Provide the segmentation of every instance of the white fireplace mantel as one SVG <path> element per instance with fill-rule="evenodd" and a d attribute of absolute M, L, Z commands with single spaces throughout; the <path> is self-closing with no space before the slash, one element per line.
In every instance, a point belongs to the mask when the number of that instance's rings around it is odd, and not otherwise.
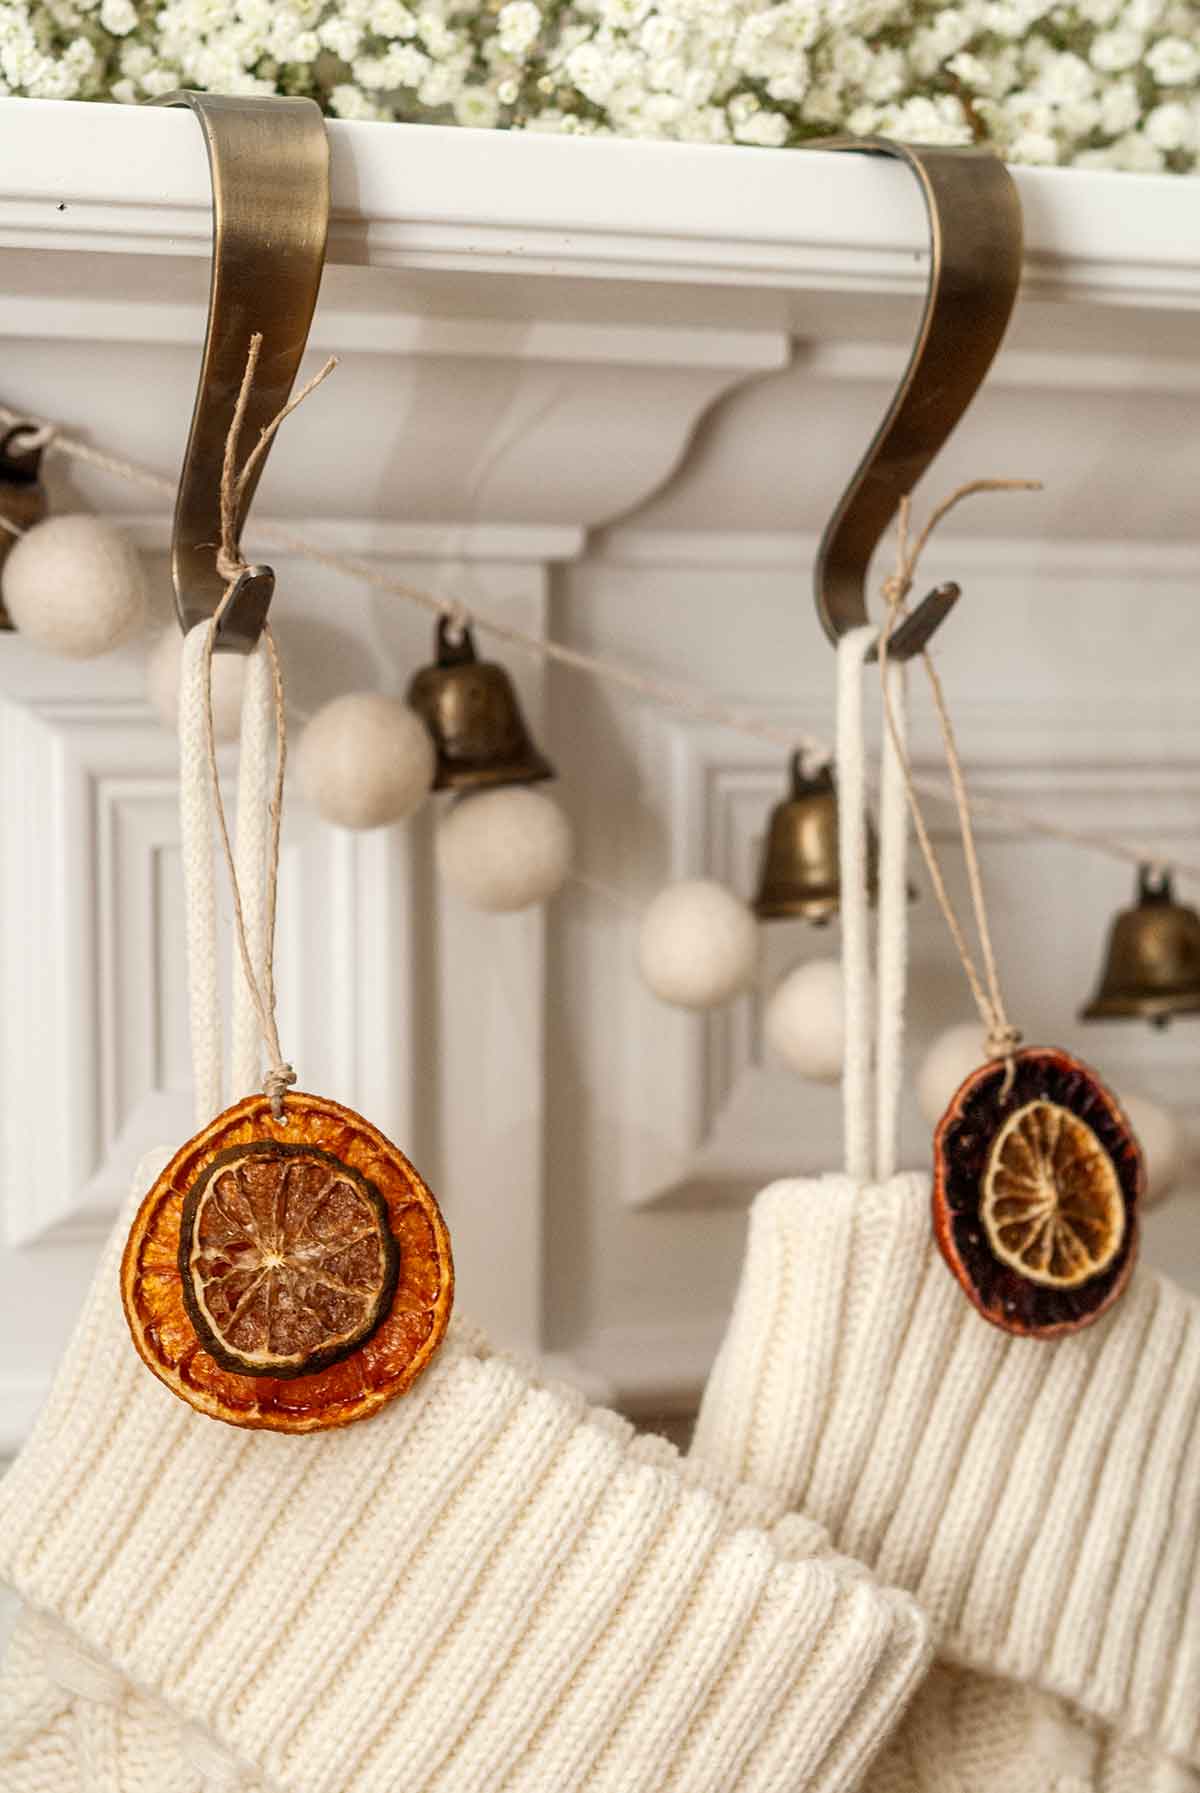
<path fill-rule="evenodd" d="M 275 520 L 576 646 L 690 680 L 761 714 L 828 732 L 830 659 L 806 593 L 814 542 L 904 363 L 925 278 L 925 220 L 912 178 L 881 159 L 331 122 L 334 222 L 309 364 L 336 351 L 342 366 L 280 438 L 247 535 Z M 783 779 L 769 752 L 506 654 L 559 769 L 584 877 L 543 914 L 481 921 L 439 892 L 430 866 L 430 819 L 370 838 L 332 834 L 292 800 L 280 960 L 285 1032 L 308 1077 L 394 1130 L 447 1200 L 465 1305 L 507 1343 L 560 1357 L 591 1386 L 645 1413 L 689 1406 L 718 1334 L 755 1180 L 836 1162 L 836 1100 L 790 1081 L 764 1054 L 758 1001 L 704 1019 L 661 1010 L 633 974 L 636 911 L 669 875 L 706 873 L 747 889 L 765 813 Z M 975 777 L 1012 801 L 1200 851 L 1200 732 L 1195 713 L 1195 569 L 1200 552 L 1200 183 L 1182 178 L 1017 170 L 1026 229 L 1025 283 L 1009 336 L 983 392 L 931 479 L 937 492 L 980 472 L 1041 478 L 1043 494 L 982 501 L 954 518 L 930 555 L 930 576 L 964 576 L 970 590 L 943 648 Z M 20 1442 L 137 1152 L 188 1124 L 172 740 L 147 709 L 136 651 L 82 668 L 51 661 L 11 637 L 0 641 L 0 980 L 0 1456 Z M 187 111 L 0 100 L 0 397 L 170 477 L 179 466 L 204 329 L 211 205 L 201 133 Z M 1166 1094 L 1197 1128 L 1193 1034 L 1077 1030 L 1073 1018 L 1127 873 L 999 828 L 983 844 L 1019 1002 L 1127 1086 Z M 298 721 L 330 693 L 369 685 L 398 691 L 429 650 L 428 616 L 278 554 L 278 618 Z M 59 465 L 53 498 L 121 517 L 150 557 L 158 615 L 166 620 L 168 506 L 109 476 Z M 914 1048 L 964 1009 L 930 901 L 915 907 Z M 1149 1249 L 1200 1286 L 1194 1189 L 1151 1218 Z M 766 978 L 829 943 L 787 928 L 765 941 Z M 917 724 L 917 754 L 932 762 L 935 737 Z M 928 1145 L 910 1113 L 913 1161 Z"/>

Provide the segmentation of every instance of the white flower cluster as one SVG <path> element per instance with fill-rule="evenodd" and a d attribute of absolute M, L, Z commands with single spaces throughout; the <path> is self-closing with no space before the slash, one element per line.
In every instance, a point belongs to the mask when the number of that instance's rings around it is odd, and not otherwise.
<path fill-rule="evenodd" d="M 310 94 L 334 115 L 783 147 L 840 129 L 930 144 L 992 143 L 1011 162 L 1186 173 L 1200 169 L 1200 0 L 832 0 L 473 0 L 81 0 L 42 0 L 35 4 L 0 4 L 0 92 L 38 97 L 145 100 L 181 85 L 223 92 Z"/>

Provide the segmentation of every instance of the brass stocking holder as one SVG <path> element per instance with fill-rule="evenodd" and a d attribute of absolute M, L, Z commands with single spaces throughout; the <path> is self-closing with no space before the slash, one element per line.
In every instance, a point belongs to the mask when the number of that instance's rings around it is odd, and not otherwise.
<path fill-rule="evenodd" d="M 190 107 L 200 124 L 207 149 L 213 196 L 213 250 L 206 341 L 174 515 L 172 569 L 178 618 L 184 631 L 212 617 L 227 587 L 215 560 L 221 535 L 220 490 L 225 446 L 254 333 L 263 336 L 260 357 L 244 420 L 243 441 L 252 444 L 288 401 L 305 348 L 324 266 L 330 201 L 328 141 L 323 116 L 314 101 L 300 98 L 246 98 L 180 91 L 164 97 L 162 104 Z M 253 565 L 244 572 L 217 632 L 216 649 L 248 654 L 258 642 L 275 586 L 271 568 Z M 242 493 L 237 522 L 240 534 L 265 456 Z"/>
<path fill-rule="evenodd" d="M 929 225 L 929 281 L 917 337 L 907 366 L 887 412 L 823 534 L 814 570 L 817 613 L 831 641 L 868 622 L 866 583 L 871 558 L 886 529 L 955 428 L 985 378 L 1002 339 L 1015 302 L 1022 264 L 1022 215 L 1015 183 L 1002 161 L 988 151 L 915 147 L 883 139 L 842 137 L 813 143 L 812 148 L 890 156 L 903 162 L 918 179 Z M 937 587 L 898 625 L 889 642 L 889 657 L 900 661 L 922 651 L 961 593 L 955 584 Z"/>

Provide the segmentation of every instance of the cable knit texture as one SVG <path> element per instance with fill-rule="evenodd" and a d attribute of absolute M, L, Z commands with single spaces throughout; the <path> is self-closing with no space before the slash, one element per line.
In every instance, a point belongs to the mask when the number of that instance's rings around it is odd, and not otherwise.
<path fill-rule="evenodd" d="M 149 1376 L 131 1349 L 119 1303 L 116 1265 L 122 1227 L 111 1245 L 42 1418 L 0 1490 L 0 1569 L 38 1616 L 22 1623 L 3 1687 L 0 1787 L 116 1793 L 190 1785 L 164 1766 L 180 1748 L 198 1785 L 280 1788 L 293 1793 L 523 1793 L 769 1790 L 854 1787 L 926 1665 L 925 1626 L 910 1596 L 881 1589 L 860 1566 L 834 1556 L 820 1527 L 783 1512 L 784 1503 L 692 1463 L 561 1385 L 545 1385 L 459 1328 L 414 1391 L 368 1422 L 311 1439 L 235 1431 L 192 1412 Z"/>
<path fill-rule="evenodd" d="M 942 1262 L 930 1231 L 928 1181 L 911 1175 L 868 1186 L 833 1176 L 773 1184 L 754 1202 L 745 1267 L 730 1327 L 705 1394 L 694 1452 L 798 1506 L 828 1526 L 835 1544 L 916 1595 L 931 1618 L 939 1657 L 1071 1702 L 1083 1724 L 1099 1721 L 1146 1746 L 1127 1760 L 1177 1759 L 1154 1767 L 1162 1786 L 1193 1785 L 1200 1747 L 1200 1305 L 1169 1281 L 1143 1270 L 1110 1316 L 1055 1343 L 1011 1337 L 987 1325 L 967 1303 Z M 962 1712 L 985 1693 L 938 1671 L 909 1721 L 960 1726 Z M 903 1746 L 890 1750 L 871 1789 L 981 1787 L 987 1783 L 946 1760 L 942 1778 L 905 1780 Z M 1077 1750 L 1074 1769 L 1046 1788 L 1123 1788 L 1137 1769 L 1081 1768 Z M 1000 1728 L 1011 1734 L 1017 1707 L 1010 1704 Z"/>

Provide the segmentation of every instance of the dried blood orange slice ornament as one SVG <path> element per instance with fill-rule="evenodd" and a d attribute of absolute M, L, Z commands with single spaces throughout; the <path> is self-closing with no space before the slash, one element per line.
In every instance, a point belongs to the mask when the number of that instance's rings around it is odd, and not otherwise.
<path fill-rule="evenodd" d="M 214 819 L 230 879 L 241 980 L 235 989 L 234 1080 L 244 1086 L 257 1078 L 262 1038 L 270 1065 L 262 1090 L 219 1113 L 177 1152 L 140 1204 L 122 1255 L 121 1296 L 133 1342 L 144 1363 L 174 1394 L 202 1413 L 237 1426 L 293 1433 L 316 1432 L 368 1417 L 409 1388 L 435 1354 L 449 1325 L 454 1279 L 449 1236 L 436 1199 L 411 1164 L 369 1121 L 332 1100 L 294 1090 L 295 1073 L 283 1059 L 277 1027 L 273 955 L 286 744 L 286 713 L 279 659 L 268 625 L 248 662 L 243 710 L 238 852 L 235 859 L 222 797 L 212 717 L 212 661 L 218 628 L 246 583 L 264 575 L 239 563 L 213 616 L 185 638 L 180 684 L 180 783 L 197 1103 L 204 1116 L 218 1106 L 221 1077 L 212 829 Z M 254 339 L 228 444 L 220 498 L 224 563 L 237 567 L 236 514 L 240 488 L 231 468 L 261 339 Z M 266 771 L 272 724 L 276 743 L 273 780 Z"/>
<path fill-rule="evenodd" d="M 436 1352 L 448 1322 L 454 1293 L 450 1239 L 435 1198 L 403 1154 L 364 1118 L 327 1099 L 291 1090 L 276 1121 L 270 1097 L 258 1094 L 226 1110 L 175 1154 L 141 1204 L 126 1244 L 121 1271 L 122 1298 L 134 1343 L 145 1364 L 179 1397 L 206 1414 L 237 1426 L 289 1432 L 319 1431 L 367 1417 L 409 1388 Z"/>
<path fill-rule="evenodd" d="M 979 1068 L 957 1091 L 935 1134 L 933 1208 L 937 1243 L 956 1278 L 984 1317 L 1008 1331 L 1045 1337 L 1076 1330 L 1101 1316 L 1123 1292 L 1135 1261 L 1144 1172 L 1141 1154 L 1128 1122 L 1113 1096 L 1086 1065 L 1056 1049 L 1026 1048 Z"/>
<path fill-rule="evenodd" d="M 939 675 L 927 652 L 922 657 L 932 690 L 955 797 L 981 963 L 978 967 L 949 892 L 914 786 L 888 678 L 888 640 L 901 618 L 915 560 L 907 548 L 908 499 L 901 506 L 901 570 L 885 589 L 889 608 L 879 650 L 885 719 L 927 869 L 986 1031 L 990 1059 L 960 1086 L 935 1132 L 932 1209 L 935 1237 L 948 1266 L 979 1313 L 992 1324 L 1014 1334 L 1048 1338 L 1089 1326 L 1121 1296 L 1135 1263 L 1144 1172 L 1141 1150 L 1118 1103 L 1094 1072 L 1061 1049 L 1025 1047 L 1004 1006 L 963 770 Z"/>

